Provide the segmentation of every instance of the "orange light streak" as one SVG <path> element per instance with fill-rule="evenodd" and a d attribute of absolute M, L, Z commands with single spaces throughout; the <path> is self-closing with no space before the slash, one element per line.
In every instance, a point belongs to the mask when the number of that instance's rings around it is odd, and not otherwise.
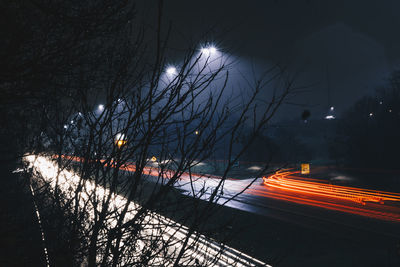
<path fill-rule="evenodd" d="M 342 199 L 349 200 L 363 204 L 366 202 L 377 202 L 382 204 L 386 201 L 400 201 L 400 194 L 375 190 L 371 190 L 358 188 L 335 185 L 324 183 L 322 181 L 316 182 L 304 180 L 300 177 L 293 177 L 294 172 L 287 171 L 285 172 L 280 172 L 263 179 L 264 184 L 268 186 L 273 186 L 277 188 L 294 191 L 297 192 L 313 194 L 320 196 L 331 197 Z"/>
<path fill-rule="evenodd" d="M 267 185 L 270 190 L 266 191 L 255 189 L 250 189 L 247 193 L 260 196 L 298 203 L 299 204 L 315 206 L 328 209 L 365 216 L 377 219 L 400 222 L 400 207 L 392 204 L 400 201 L 400 194 L 389 192 L 336 185 L 329 184 L 325 182 L 313 179 L 296 176 L 299 172 L 293 171 L 280 171 L 268 177 L 263 177 L 263 184 Z"/>

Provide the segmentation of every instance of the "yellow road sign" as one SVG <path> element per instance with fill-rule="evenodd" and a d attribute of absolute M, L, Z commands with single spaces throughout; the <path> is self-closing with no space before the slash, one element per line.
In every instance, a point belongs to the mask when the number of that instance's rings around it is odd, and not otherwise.
<path fill-rule="evenodd" d="M 310 172 L 310 165 L 308 164 L 301 164 L 301 174 L 309 174 Z"/>

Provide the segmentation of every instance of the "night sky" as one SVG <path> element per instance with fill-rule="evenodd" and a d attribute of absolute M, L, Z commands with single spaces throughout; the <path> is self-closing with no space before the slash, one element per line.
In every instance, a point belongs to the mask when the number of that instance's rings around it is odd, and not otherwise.
<path fill-rule="evenodd" d="M 309 91 L 289 100 L 301 106 L 286 106 L 279 116 L 287 118 L 296 117 L 305 108 L 309 108 L 314 118 L 322 118 L 330 106 L 334 106 L 338 115 L 363 95 L 374 93 L 375 88 L 383 85 L 390 72 L 394 70 L 400 61 L 400 36 L 397 31 L 400 27 L 400 18 L 398 14 L 400 7 L 400 1 L 317 1 L 313 0 L 283 1 L 229 1 L 225 0 L 213 1 L 209 0 L 197 1 L 171 0 L 165 2 L 165 12 L 172 25 L 180 40 L 190 36 L 198 36 L 205 33 L 222 49 L 229 50 L 243 62 L 254 64 L 261 68 L 277 63 L 288 66 L 292 73 L 297 75 L 297 85 L 308 85 Z"/>

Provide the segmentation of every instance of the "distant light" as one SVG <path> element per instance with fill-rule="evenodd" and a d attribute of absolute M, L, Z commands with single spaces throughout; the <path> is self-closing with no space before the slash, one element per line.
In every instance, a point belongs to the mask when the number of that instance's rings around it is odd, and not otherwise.
<path fill-rule="evenodd" d="M 176 68 L 172 66 L 171 66 L 167 68 L 166 73 L 169 75 L 175 75 L 177 72 Z"/>
<path fill-rule="evenodd" d="M 99 112 L 100 111 L 103 111 L 104 109 L 104 105 L 100 104 L 98 107 Z"/>
<path fill-rule="evenodd" d="M 74 122 L 72 119 L 70 123 L 73 124 Z"/>
<path fill-rule="evenodd" d="M 154 156 L 152 156 L 151 161 L 154 162 L 158 159 Z"/>
<path fill-rule="evenodd" d="M 380 101 L 379 104 L 382 105 L 383 103 L 384 102 Z"/>
<path fill-rule="evenodd" d="M 371 118 L 373 115 L 372 111 L 369 115 Z"/>
<path fill-rule="evenodd" d="M 64 125 L 64 129 L 67 129 L 69 127 L 66 125 Z"/>
<path fill-rule="evenodd" d="M 118 147 L 119 148 L 120 148 L 127 143 L 127 141 L 124 134 L 118 133 L 117 135 L 116 133 L 115 140 L 116 144 Z"/>
<path fill-rule="evenodd" d="M 199 135 L 199 131 L 197 129 L 195 132 L 195 135 Z"/>
<path fill-rule="evenodd" d="M 82 116 L 82 113 L 80 112 L 77 113 L 79 114 L 77 115 Z"/>
<path fill-rule="evenodd" d="M 217 52 L 217 50 L 214 46 L 210 46 L 212 47 L 208 47 L 210 48 L 208 49 L 211 54 L 213 54 Z"/>
<path fill-rule="evenodd" d="M 201 53 L 206 54 L 207 54 L 211 51 L 207 48 L 202 48 L 201 51 Z"/>
<path fill-rule="evenodd" d="M 115 139 L 116 141 L 121 140 L 125 140 L 125 135 L 120 133 L 118 133 L 117 135 L 116 133 Z"/>
<path fill-rule="evenodd" d="M 123 99 L 118 98 L 117 102 L 120 103 L 122 100 Z"/>
<path fill-rule="evenodd" d="M 118 147 L 119 148 L 120 148 L 128 142 L 125 140 L 118 140 L 116 143 Z"/>
<path fill-rule="evenodd" d="M 334 109 L 333 105 L 332 107 L 331 105 L 330 110 L 333 111 Z"/>
<path fill-rule="evenodd" d="M 206 56 L 209 56 L 217 53 L 218 50 L 217 49 L 214 45 L 211 45 L 201 48 L 201 53 Z"/>
<path fill-rule="evenodd" d="M 335 116 L 333 115 L 329 115 L 325 116 L 325 119 L 330 120 L 336 119 L 335 118 Z"/>
<path fill-rule="evenodd" d="M 392 109 L 387 110 L 389 111 L 390 114 L 392 111 Z"/>

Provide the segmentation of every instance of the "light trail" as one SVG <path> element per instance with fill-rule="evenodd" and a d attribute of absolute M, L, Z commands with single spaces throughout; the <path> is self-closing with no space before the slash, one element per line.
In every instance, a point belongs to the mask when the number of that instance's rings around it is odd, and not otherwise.
<path fill-rule="evenodd" d="M 400 201 L 400 194 L 388 192 L 350 187 L 328 184 L 321 181 L 316 182 L 304 179 L 303 178 L 294 176 L 297 172 L 284 171 L 286 172 L 278 172 L 268 177 L 263 179 L 264 184 L 270 186 L 287 190 L 291 190 L 297 192 L 313 194 L 315 195 L 350 200 L 365 205 L 365 202 L 376 202 L 382 204 L 386 201 Z"/>
<path fill-rule="evenodd" d="M 400 194 L 396 193 L 367 189 L 335 185 L 329 184 L 321 180 L 310 178 L 301 177 L 299 171 L 279 171 L 272 175 L 263 178 L 263 187 L 255 183 L 242 194 L 249 195 L 292 202 L 298 204 L 318 207 L 341 212 L 354 214 L 375 219 L 396 222 L 400 222 Z M 206 187 L 212 189 L 217 185 L 221 177 L 191 173 L 185 173 L 181 174 L 180 179 L 194 186 L 197 184 L 200 189 Z M 233 178 L 227 178 L 224 185 L 225 195 L 233 195 L 241 191 L 246 185 L 241 180 L 237 180 Z M 144 174 L 157 177 L 159 174 L 158 169 L 154 167 L 145 167 L 143 171 Z M 128 163 L 119 168 L 126 171 L 134 172 L 136 168 L 133 163 Z M 175 172 L 171 170 L 167 170 L 162 177 L 166 178 Z M 81 161 L 84 159 L 76 157 L 64 156 L 68 159 L 76 161 Z M 184 187 L 182 183 L 177 184 Z"/>
<path fill-rule="evenodd" d="M 89 218 L 93 220 L 93 212 L 95 208 L 101 209 L 101 205 L 96 207 L 91 206 L 91 200 L 94 196 L 101 203 L 107 196 L 112 195 L 112 205 L 109 206 L 110 214 L 115 214 L 121 212 L 124 207 L 128 204 L 128 212 L 124 221 L 126 222 L 132 219 L 141 207 L 137 203 L 133 202 L 128 203 L 127 199 L 117 194 L 115 194 L 89 180 L 83 180 L 74 172 L 67 170 L 60 170 L 57 166 L 51 159 L 41 156 L 25 156 L 24 161 L 44 178 L 54 188 L 57 182 L 58 187 L 65 195 L 68 200 L 77 200 L 79 207 L 88 211 Z M 167 258 L 160 256 L 155 256 L 149 264 L 153 266 L 172 266 L 174 262 L 174 256 L 180 249 L 190 230 L 185 226 L 154 212 L 149 212 L 141 223 L 144 226 L 139 235 L 144 238 L 137 238 L 134 255 L 128 255 L 128 259 L 139 258 L 142 256 L 142 249 L 147 245 L 153 245 L 153 241 L 162 246 L 166 246 L 169 254 Z M 200 234 L 193 234 L 189 239 L 184 255 L 180 263 L 184 265 L 196 265 L 196 262 L 210 266 L 271 266 L 263 262 L 235 249 L 215 241 Z M 116 225 L 118 218 L 111 216 L 106 219 L 111 228 Z M 100 243 L 105 242 L 107 233 L 99 237 Z M 79 191 L 78 195 L 74 195 L 79 184 L 84 190 Z M 149 175 L 154 174 L 148 168 Z M 87 226 L 90 230 L 90 219 Z M 75 160 L 82 160 L 76 157 Z"/>
<path fill-rule="evenodd" d="M 263 179 L 263 184 L 267 186 L 266 190 L 251 188 L 246 192 L 249 194 L 287 201 L 294 202 L 299 204 L 315 206 L 338 211 L 355 214 L 372 218 L 396 222 L 400 222 L 400 194 L 396 193 L 374 190 L 351 187 L 335 185 L 329 184 L 320 180 L 305 178 L 297 176 L 298 171 L 281 171 Z"/>

